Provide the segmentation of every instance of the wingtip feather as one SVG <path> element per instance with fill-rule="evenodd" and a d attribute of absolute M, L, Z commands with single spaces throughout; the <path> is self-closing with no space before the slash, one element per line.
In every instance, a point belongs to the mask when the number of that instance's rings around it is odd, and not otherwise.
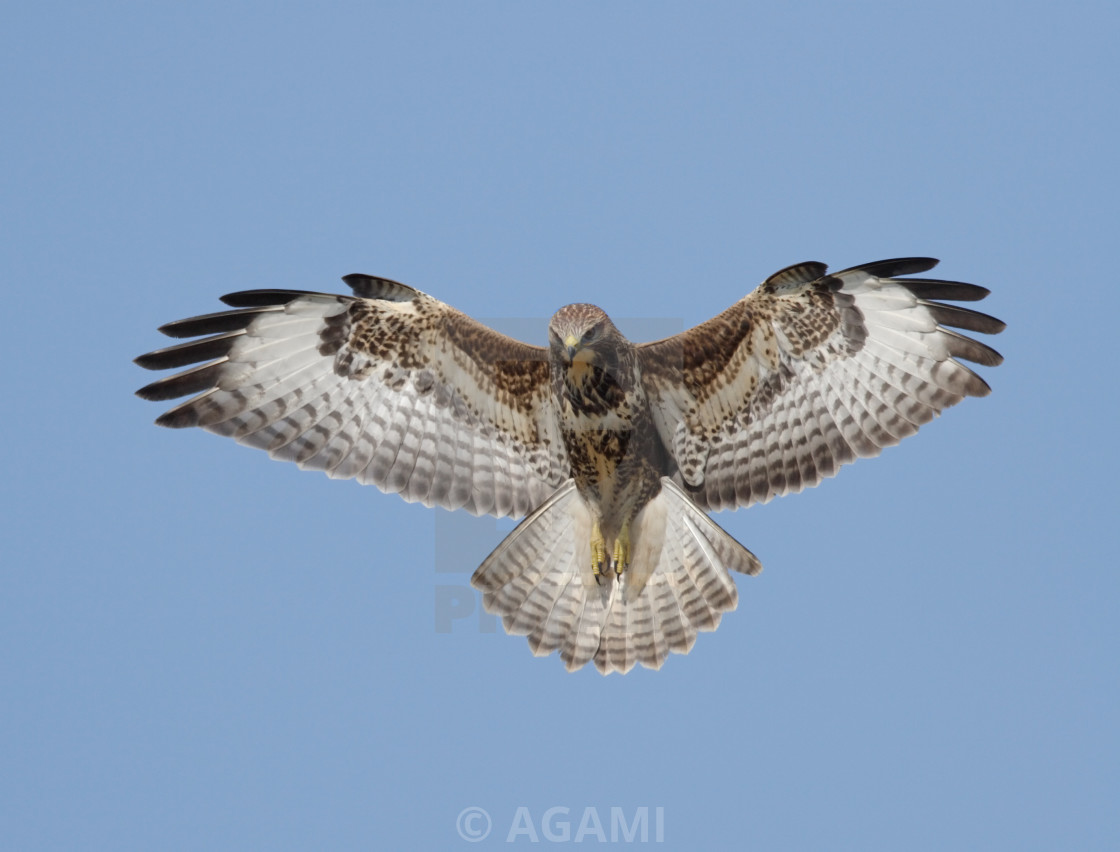
<path fill-rule="evenodd" d="M 284 306 L 303 296 L 326 296 L 330 298 L 329 294 L 323 294 L 306 291 L 278 289 L 259 289 L 236 292 L 227 294 L 220 297 L 221 302 L 236 308 L 251 308 Z"/>
<path fill-rule="evenodd" d="M 928 257 L 903 257 L 882 260 L 863 264 L 843 270 L 834 274 L 838 276 L 853 272 L 861 272 L 881 278 L 893 278 L 900 275 L 908 275 L 928 271 L 939 263 L 939 259 Z"/>

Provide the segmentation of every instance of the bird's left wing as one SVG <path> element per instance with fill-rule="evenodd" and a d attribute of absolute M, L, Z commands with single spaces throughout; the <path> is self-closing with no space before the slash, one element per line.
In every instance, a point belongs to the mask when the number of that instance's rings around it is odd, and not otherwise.
<path fill-rule="evenodd" d="M 413 501 L 481 514 L 521 516 L 541 503 L 568 477 L 569 468 L 551 404 L 547 351 L 506 337 L 420 291 L 386 279 L 349 274 L 353 296 L 278 290 L 245 291 L 222 297 L 234 310 L 174 322 L 160 328 L 169 337 L 204 337 L 141 356 L 135 361 L 147 369 L 165 369 L 205 363 L 147 385 L 136 393 L 145 399 L 166 400 L 196 394 L 155 421 L 169 427 L 199 426 L 336 478 L 355 478 Z"/>
<path fill-rule="evenodd" d="M 638 346 L 642 377 L 660 436 L 678 466 L 675 478 L 701 507 L 711 510 L 745 506 L 816 484 L 856 458 L 876 455 L 965 397 L 989 394 L 989 386 L 958 359 L 993 367 L 1003 360 L 993 349 L 950 328 L 997 334 L 1005 324 L 992 317 L 936 300 L 981 300 L 989 291 L 974 285 L 928 279 L 892 277 L 927 271 L 938 262 L 925 257 L 882 261 L 828 274 L 824 263 L 802 263 L 780 271 L 722 314 L 677 336 Z"/>

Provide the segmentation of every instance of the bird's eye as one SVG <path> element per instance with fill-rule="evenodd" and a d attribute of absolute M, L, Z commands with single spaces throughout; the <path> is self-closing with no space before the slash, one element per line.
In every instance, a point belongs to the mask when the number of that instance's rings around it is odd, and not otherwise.
<path fill-rule="evenodd" d="M 582 343 L 588 343 L 595 339 L 597 335 L 598 331 L 597 327 L 592 327 L 585 332 L 582 336 Z"/>

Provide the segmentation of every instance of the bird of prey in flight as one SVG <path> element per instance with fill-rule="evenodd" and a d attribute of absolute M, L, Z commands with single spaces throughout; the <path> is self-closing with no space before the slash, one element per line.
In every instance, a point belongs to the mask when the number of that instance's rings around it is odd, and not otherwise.
<path fill-rule="evenodd" d="M 137 363 L 148 369 L 187 368 L 138 390 L 145 400 L 189 398 L 155 421 L 169 427 L 198 426 L 335 478 L 352 478 L 425 505 L 524 518 L 471 577 L 488 610 L 501 615 L 507 632 L 525 636 L 537 656 L 556 651 L 570 671 L 592 661 L 602 673 L 661 666 L 670 652 L 688 654 L 699 631 L 713 630 L 738 599 L 731 573 L 758 574 L 760 561 L 712 520 L 709 512 L 755 504 L 817 484 L 857 458 L 876 455 L 963 398 L 989 394 L 989 386 L 962 361 L 993 367 L 1003 360 L 992 348 L 959 332 L 999 333 L 1004 322 L 946 302 L 981 300 L 989 291 L 975 285 L 917 277 L 937 264 L 932 258 L 905 258 L 875 262 L 833 273 L 816 261 L 784 268 L 716 317 L 670 338 L 637 345 L 625 339 L 600 307 L 570 304 L 553 315 L 544 348 L 500 334 L 425 293 L 394 281 L 358 274 L 344 277 L 354 295 L 256 289 L 222 297 L 232 310 L 171 322 L 159 330 L 185 342 L 138 357 Z"/>

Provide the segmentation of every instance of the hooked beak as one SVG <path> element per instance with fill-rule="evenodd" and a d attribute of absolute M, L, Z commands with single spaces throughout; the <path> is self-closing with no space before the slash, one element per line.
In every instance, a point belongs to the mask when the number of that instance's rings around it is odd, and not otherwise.
<path fill-rule="evenodd" d="M 576 354 L 581 350 L 581 342 L 573 335 L 568 335 L 563 342 L 566 348 L 567 361 L 570 365 L 574 360 Z"/>

